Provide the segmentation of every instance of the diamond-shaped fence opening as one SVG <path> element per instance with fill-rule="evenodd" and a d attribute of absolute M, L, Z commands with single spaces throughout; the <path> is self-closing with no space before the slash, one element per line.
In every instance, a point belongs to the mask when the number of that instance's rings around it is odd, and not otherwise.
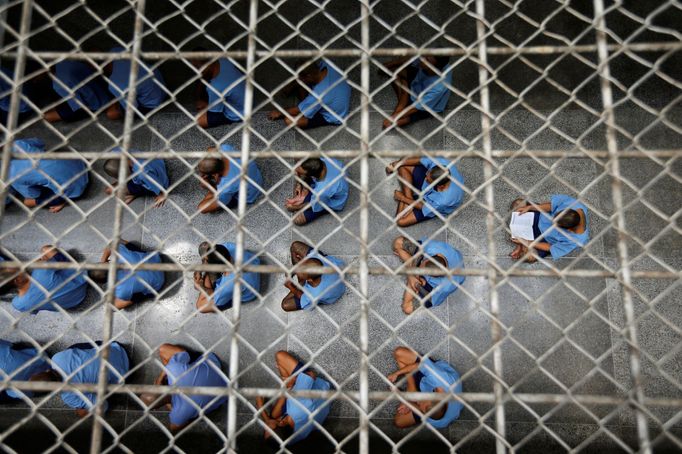
<path fill-rule="evenodd" d="M 679 1 L 397 0 L 164 0 L 96 2 L 22 0 L 0 2 L 0 126 L 3 135 L 0 174 L 0 447 L 7 452 L 322 452 L 593 451 L 662 452 L 682 449 L 682 318 L 679 306 L 682 193 L 682 5 Z"/>

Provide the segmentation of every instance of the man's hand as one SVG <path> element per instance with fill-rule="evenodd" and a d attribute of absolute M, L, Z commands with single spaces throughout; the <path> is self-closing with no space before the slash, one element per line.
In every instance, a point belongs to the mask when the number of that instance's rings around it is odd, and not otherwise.
<path fill-rule="evenodd" d="M 398 379 L 400 375 L 400 374 L 394 372 L 388 375 L 387 378 L 391 383 L 395 383 Z"/>
<path fill-rule="evenodd" d="M 513 238 L 511 239 L 513 243 L 521 245 L 525 247 L 529 247 L 530 243 L 528 240 L 520 238 Z"/>
<path fill-rule="evenodd" d="M 516 211 L 517 212 L 521 214 L 526 213 L 530 211 L 535 211 L 532 206 L 531 204 L 527 205 L 517 208 Z"/>
<path fill-rule="evenodd" d="M 407 281 L 408 286 L 413 292 L 418 293 L 421 282 L 418 276 L 412 275 L 408 275 L 407 280 Z"/>
<path fill-rule="evenodd" d="M 280 111 L 276 110 L 274 110 L 268 113 L 268 119 L 271 120 L 278 120 L 282 118 L 284 116 L 283 115 Z"/>
<path fill-rule="evenodd" d="M 136 196 L 129 194 L 124 197 L 124 203 L 128 205 L 137 198 Z"/>
<path fill-rule="evenodd" d="M 403 192 L 399 190 L 395 190 L 394 193 L 394 200 L 405 203 L 409 204 L 413 202 L 413 200 L 407 197 L 406 196 Z"/>
<path fill-rule="evenodd" d="M 394 121 L 393 117 L 389 117 L 383 121 L 383 129 L 386 129 L 394 125 Z"/>
<path fill-rule="evenodd" d="M 395 172 L 397 170 L 399 162 L 401 161 L 393 161 L 395 162 L 391 162 L 385 169 L 386 174 L 389 175 Z"/>
<path fill-rule="evenodd" d="M 412 411 L 405 403 L 401 403 L 398 407 L 397 412 L 400 415 L 405 415 L 411 413 Z"/>
<path fill-rule="evenodd" d="M 167 196 L 164 194 L 160 194 L 154 198 L 154 205 L 152 205 L 156 208 L 162 207 L 165 204 Z"/>

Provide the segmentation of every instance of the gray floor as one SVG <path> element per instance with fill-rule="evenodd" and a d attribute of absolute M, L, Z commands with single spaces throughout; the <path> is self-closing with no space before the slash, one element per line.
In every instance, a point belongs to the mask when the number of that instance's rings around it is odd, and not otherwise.
<path fill-rule="evenodd" d="M 461 372 L 465 391 L 490 393 L 497 378 L 513 393 L 566 393 L 627 396 L 632 388 L 621 286 L 615 279 L 517 277 L 500 280 L 493 290 L 487 278 L 471 276 L 442 306 L 406 318 L 399 310 L 403 281 L 393 276 L 370 276 L 370 389 L 388 389 L 385 375 L 394 369 L 390 351 L 400 343 L 449 361 Z M 578 194 L 589 207 L 592 239 L 584 250 L 554 263 L 560 269 L 618 270 L 611 183 L 604 160 L 585 158 L 536 160 L 520 154 L 516 158 L 493 161 L 495 208 L 495 257 L 490 257 L 486 236 L 484 160 L 470 157 L 458 161 L 468 194 L 461 208 L 445 222 L 434 220 L 403 230 L 393 225 L 395 177 L 386 178 L 381 159 L 370 158 L 370 266 L 394 269 L 400 264 L 391 253 L 391 241 L 396 235 L 432 236 L 448 242 L 463 252 L 468 268 L 542 269 L 545 265 L 520 265 L 509 260 L 505 215 L 510 202 L 521 193 L 538 202 L 555 193 Z M 345 450 L 355 450 L 358 409 L 342 392 L 359 388 L 359 283 L 356 276 L 348 276 L 349 290 L 339 303 L 310 312 L 285 314 L 278 306 L 285 293 L 282 276 L 267 276 L 258 301 L 243 306 L 240 324 L 240 386 L 276 387 L 273 353 L 285 348 L 307 359 L 341 391 L 325 428 Z M 197 350 L 212 350 L 226 362 L 233 328 L 229 311 L 216 315 L 195 314 L 191 275 L 174 275 L 158 300 L 138 305 L 114 315 L 114 339 L 131 347 L 133 370 L 129 383 L 150 383 L 159 370 L 154 352 L 162 342 L 180 343 Z M 328 216 L 306 227 L 292 227 L 282 205 L 291 190 L 291 160 L 272 158 L 259 161 L 269 197 L 248 208 L 246 246 L 258 252 L 266 263 L 287 264 L 289 242 L 301 238 L 352 264 L 359 259 L 359 160 L 344 160 L 352 183 L 348 205 L 338 220 Z M 622 161 L 629 251 L 633 270 L 679 270 L 682 235 L 677 217 L 682 189 L 681 160 L 630 159 Z M 166 207 L 154 209 L 149 200 L 138 200 L 125 209 L 122 237 L 162 251 L 170 260 L 183 264 L 197 262 L 196 244 L 205 240 L 215 242 L 236 238 L 234 214 L 197 215 L 193 212 L 202 195 L 188 161 L 172 160 L 167 163 L 173 188 Z M 570 402 L 557 405 L 524 405 L 510 397 L 505 407 L 508 442 L 525 447 L 619 449 L 612 436 L 631 444 L 636 438 L 634 414 L 630 406 L 580 405 Z M 113 201 L 105 201 L 101 163 L 95 162 L 86 199 L 56 215 L 10 206 L 2 222 L 2 245 L 25 259 L 34 258 L 40 244 L 56 243 L 80 259 L 93 260 L 111 237 Z M 634 283 L 637 325 L 643 358 L 643 390 L 648 397 L 682 398 L 680 281 L 638 278 Z M 494 149 L 573 149 L 572 140 L 589 149 L 604 149 L 603 128 L 584 110 L 564 110 L 551 119 L 551 128 L 539 129 L 541 121 L 526 110 L 516 109 L 501 116 L 492 136 Z M 18 314 L 6 303 L 0 304 L 0 337 L 14 341 L 33 339 L 53 351 L 100 335 L 103 310 L 97 289 L 92 289 L 87 303 L 65 316 L 56 313 Z M 390 446 L 376 434 L 383 431 L 401 450 L 417 440 L 440 451 L 447 441 L 459 449 L 475 451 L 493 443 L 494 415 L 491 404 L 468 405 L 459 422 L 437 435 L 430 430 L 398 431 L 390 424 L 396 401 L 372 403 L 371 426 L 377 448 Z M 408 149 L 480 149 L 480 118 L 472 109 L 452 113 L 445 129 L 437 121 L 424 121 L 400 131 L 381 133 L 379 113 L 371 113 L 371 150 Z M 239 146 L 241 135 L 226 127 L 204 132 L 192 127 L 183 113 L 165 112 L 135 132 L 133 147 L 140 149 L 202 150 L 220 140 Z M 353 149 L 359 147 L 359 114 L 350 117 L 347 129 L 324 128 L 300 133 L 268 121 L 260 111 L 254 120 L 252 143 L 255 149 Z M 107 420 L 113 430 L 127 434 L 119 441 L 132 450 L 141 449 L 138 433 L 147 433 L 149 446 L 164 446 L 168 441 L 157 426 L 168 421 L 164 411 L 145 414 L 133 398 L 114 398 Z M 98 151 L 112 146 L 121 127 L 101 119 L 100 125 L 57 125 L 67 144 L 42 126 L 29 128 L 22 136 L 39 136 L 56 148 Z M 494 290 L 499 295 L 503 376 L 495 377 L 492 360 L 490 294 Z M 673 129 L 661 126 L 637 138 L 641 147 L 679 149 L 682 139 Z M 60 427 L 78 433 L 79 426 L 57 397 L 41 402 L 40 412 Z M 214 434 L 199 443 L 222 445 L 226 426 L 226 411 L 219 410 L 189 432 Z M 253 403 L 244 398 L 239 405 L 240 442 L 250 446 L 261 429 L 253 418 Z M 678 429 L 679 413 L 649 407 L 651 434 Z M 634 134 L 648 120 L 640 110 L 619 110 L 618 124 Z M 1 427 L 8 427 L 27 411 L 20 406 L 2 412 Z M 626 150 L 632 146 L 622 134 L 619 145 Z M 679 123 L 680 111 L 670 111 L 668 116 Z M 42 425 L 35 417 L 27 424 Z M 667 441 L 664 433 L 656 443 Z"/>

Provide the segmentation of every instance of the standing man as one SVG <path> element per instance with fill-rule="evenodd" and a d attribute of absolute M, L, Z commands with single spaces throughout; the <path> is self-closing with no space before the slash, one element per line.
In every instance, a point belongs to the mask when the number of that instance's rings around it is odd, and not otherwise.
<path fill-rule="evenodd" d="M 198 83 L 198 99 L 196 105 L 200 113 L 198 119 L 199 126 L 203 128 L 210 128 L 242 121 L 244 116 L 245 88 L 245 76 L 237 67 L 231 59 L 221 58 L 216 61 L 211 61 L 207 59 L 195 59 L 191 61 L 193 66 L 200 71 L 201 79 Z M 195 49 L 199 51 L 204 49 Z"/>
<path fill-rule="evenodd" d="M 388 381 L 395 383 L 402 375 L 406 378 L 406 392 L 443 393 L 461 394 L 462 390 L 462 384 L 458 372 L 447 362 L 440 360 L 433 360 L 425 356 L 421 359 L 416 352 L 406 347 L 397 347 L 393 354 L 398 370 L 388 375 Z M 463 405 L 460 401 L 450 400 L 445 406 L 443 402 L 435 401 L 424 401 L 410 402 L 411 406 L 417 408 L 418 412 L 413 411 L 408 405 L 401 403 L 398 407 L 394 420 L 395 427 L 406 428 L 419 424 L 424 419 L 425 423 L 437 429 L 445 428 L 459 418 Z"/>
<path fill-rule="evenodd" d="M 393 245 L 394 254 L 399 257 L 406 267 L 418 267 L 424 270 L 424 275 L 407 275 L 407 288 L 404 294 L 402 304 L 402 311 L 408 315 L 414 312 L 415 295 L 428 308 L 440 305 L 463 284 L 465 277 L 461 275 L 443 276 L 433 276 L 428 274 L 428 270 L 446 270 L 460 268 L 464 268 L 463 258 L 461 253 L 447 243 L 428 239 L 424 237 L 415 244 L 405 237 L 400 236 L 394 240 Z"/>
<path fill-rule="evenodd" d="M 61 103 L 46 112 L 44 118 L 51 123 L 62 121 L 70 122 L 84 119 L 94 115 L 108 103 L 110 98 L 104 84 L 93 68 L 87 62 L 75 60 L 62 60 L 55 65 L 54 72 L 53 89 L 61 99 Z"/>
<path fill-rule="evenodd" d="M 205 395 L 185 395 L 181 387 L 227 387 L 229 381 L 221 370 L 221 363 L 218 357 L 212 352 L 203 357 L 201 356 L 193 358 L 188 351 L 177 345 L 165 343 L 159 347 L 159 356 L 164 367 L 161 373 L 154 382 L 155 385 L 170 385 L 178 388 L 176 392 L 171 395 L 161 396 L 154 394 L 141 394 L 140 399 L 151 409 L 162 407 L 170 407 L 170 430 L 176 432 L 182 429 L 199 416 L 200 412 L 206 414 L 213 412 L 227 401 L 227 396 L 220 397 Z"/>
<path fill-rule="evenodd" d="M 341 212 L 345 206 L 349 195 L 349 186 L 343 165 L 337 159 L 323 158 L 307 158 L 300 166 L 296 167 L 295 172 L 296 177 L 304 182 L 306 186 L 296 180 L 292 198 L 286 200 L 285 208 L 289 211 L 294 212 L 299 211 L 308 205 L 303 212 L 296 215 L 292 221 L 297 225 L 304 225 L 332 211 Z"/>
<path fill-rule="evenodd" d="M 394 198 L 397 202 L 397 224 L 402 227 L 410 226 L 436 216 L 436 211 L 445 217 L 453 212 L 460 206 L 464 196 L 464 179 L 453 163 L 443 158 L 413 157 L 393 162 L 386 167 L 386 174 L 391 174 L 398 171 L 400 185 L 401 189 L 395 191 Z"/>
<path fill-rule="evenodd" d="M 166 191 L 170 184 L 164 160 L 160 159 L 154 159 L 146 160 L 129 157 L 128 162 L 128 170 L 127 174 L 133 174 L 126 180 L 126 194 L 124 200 L 125 204 L 129 204 L 138 197 L 145 196 L 154 196 L 154 207 L 160 207 L 164 205 L 166 200 L 167 195 Z M 120 167 L 120 159 L 110 159 L 104 162 L 104 169 L 107 174 L 114 179 L 112 186 L 105 189 L 105 193 L 112 194 L 118 182 L 119 171 Z M 121 147 L 116 147 L 112 151 L 117 152 L 121 151 Z"/>
<path fill-rule="evenodd" d="M 76 200 L 82 196 L 89 182 L 89 178 L 86 165 L 83 161 L 75 159 L 40 159 L 39 154 L 45 153 L 45 144 L 39 139 L 19 139 L 12 145 L 15 152 L 35 153 L 37 162 L 34 164 L 30 159 L 14 159 L 10 160 L 9 177 L 11 188 L 23 197 L 23 204 L 30 208 L 46 206 L 52 214 L 61 211 L 67 204 L 65 198 Z"/>
<path fill-rule="evenodd" d="M 203 186 L 208 192 L 199 204 L 197 209 L 202 213 L 211 213 L 219 211 L 223 207 L 234 209 L 238 207 L 238 199 L 241 164 L 241 158 L 233 158 L 226 154 L 223 158 L 205 158 L 198 162 L 197 167 Z M 254 204 L 262 196 L 263 177 L 255 161 L 249 161 L 247 169 L 247 204 Z M 221 151 L 234 151 L 234 147 L 223 143 L 220 147 Z M 214 151 L 214 148 L 209 148 L 209 151 Z"/>
<path fill-rule="evenodd" d="M 283 119 L 288 126 L 294 124 L 298 127 L 303 129 L 329 125 L 341 125 L 349 113 L 351 89 L 343 74 L 337 71 L 329 61 L 322 60 L 308 64 L 299 71 L 299 82 L 305 86 L 313 86 L 312 91 L 296 106 L 288 108 L 285 113 L 279 110 L 272 111 L 269 115 L 270 120 L 278 120 Z"/>

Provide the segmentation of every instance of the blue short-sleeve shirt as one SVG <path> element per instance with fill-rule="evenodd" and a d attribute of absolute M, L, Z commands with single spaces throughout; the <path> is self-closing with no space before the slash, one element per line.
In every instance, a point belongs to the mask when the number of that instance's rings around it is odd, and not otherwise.
<path fill-rule="evenodd" d="M 341 124 L 343 119 L 347 117 L 349 111 L 351 92 L 350 86 L 343 75 L 335 69 L 327 62 L 323 60 L 320 63 L 320 70 L 327 69 L 327 74 L 321 82 L 314 86 L 311 93 L 299 103 L 298 108 L 305 117 L 309 119 L 315 116 L 319 112 L 328 123 L 337 124 Z"/>
<path fill-rule="evenodd" d="M 443 215 L 447 215 L 455 211 L 456 208 L 460 206 L 464 196 L 464 192 L 462 188 L 464 184 L 464 180 L 457 168 L 446 159 L 442 158 L 430 158 L 424 157 L 420 159 L 420 164 L 427 168 L 427 171 L 438 166 L 449 169 L 450 175 L 450 185 L 443 191 L 437 191 L 435 187 L 429 188 L 430 184 L 425 179 L 422 185 L 422 198 L 424 202 L 422 213 L 427 217 L 434 217 L 436 211 Z"/>
<path fill-rule="evenodd" d="M 313 309 L 316 304 L 335 304 L 345 293 L 346 287 L 340 274 L 334 273 L 332 274 L 322 274 L 320 283 L 315 288 L 306 282 L 303 287 L 303 293 L 300 299 L 300 305 L 302 309 L 309 310 Z M 319 260 L 323 266 L 335 266 L 340 269 L 344 268 L 345 264 L 341 259 L 328 255 L 322 255 L 316 252 L 312 251 L 307 256 L 307 258 L 313 258 Z"/>
<path fill-rule="evenodd" d="M 12 306 L 17 310 L 23 312 L 46 310 L 57 311 L 57 306 L 67 309 L 74 307 L 83 302 L 86 296 L 88 285 L 83 273 L 73 269 L 35 269 L 31 275 L 31 281 L 27 292 L 22 296 L 17 295 L 12 301 Z M 54 256 L 50 261 L 57 261 Z"/>
<path fill-rule="evenodd" d="M 227 175 L 223 176 L 218 183 L 217 187 L 218 197 L 221 202 L 227 206 L 239 192 L 239 179 L 241 168 L 241 159 L 225 155 L 229 162 L 229 167 Z M 247 203 L 251 204 L 257 201 L 260 197 L 262 193 L 260 188 L 263 188 L 263 177 L 255 161 L 250 161 L 247 168 Z M 222 144 L 220 148 L 223 151 L 234 151 L 233 147 L 227 144 Z"/>
<path fill-rule="evenodd" d="M 11 93 L 14 91 L 13 84 L 14 75 L 12 70 L 2 67 L 0 70 L 0 109 L 6 112 L 9 112 L 11 99 Z M 19 112 L 22 113 L 29 111 L 31 106 L 24 100 L 32 95 L 30 85 L 23 84 L 21 90 L 21 97 L 19 103 Z"/>
<path fill-rule="evenodd" d="M 418 69 L 417 73 L 410 86 L 411 93 L 410 98 L 416 109 L 423 111 L 429 109 L 434 112 L 443 112 L 446 108 L 450 93 L 448 86 L 452 84 L 452 68 L 447 66 L 442 70 L 442 74 L 428 75 L 420 66 L 418 57 L 410 64 Z"/>
<path fill-rule="evenodd" d="M 434 276 L 424 275 L 425 280 L 434 288 L 430 294 L 431 306 L 437 306 L 443 303 L 449 295 L 453 293 L 462 285 L 465 280 L 465 276 L 461 275 L 453 275 L 452 277 L 444 276 Z M 464 268 L 464 264 L 462 254 L 448 243 L 428 239 L 428 237 L 424 237 L 420 241 L 422 245 L 424 256 L 433 257 L 440 254 L 446 258 L 448 269 Z"/>
<path fill-rule="evenodd" d="M 245 85 L 244 74 L 228 58 L 219 58 L 220 70 L 217 76 L 211 80 L 207 89 L 208 97 L 209 111 L 214 112 L 221 112 L 230 120 L 235 122 L 243 120 L 245 97 Z"/>
<path fill-rule="evenodd" d="M 289 397 L 286 401 L 286 413 L 294 420 L 294 434 L 292 439 L 289 443 L 295 443 L 306 438 L 316 427 L 312 421 L 310 421 L 311 417 L 319 424 L 323 424 L 330 412 L 330 408 L 326 400 L 322 399 L 295 397 Z M 331 389 L 330 383 L 319 377 L 314 378 L 304 373 L 300 373 L 297 377 L 292 390 L 296 391 L 307 390 L 318 390 L 327 391 Z"/>
<path fill-rule="evenodd" d="M 588 211 L 585 205 L 570 196 L 564 195 L 553 195 L 551 198 L 551 211 L 549 214 L 541 213 L 538 224 L 539 229 L 543 233 L 542 238 L 550 244 L 550 252 L 553 259 L 556 260 L 568 254 L 578 247 L 584 247 L 589 240 L 589 230 Z M 583 233 L 577 234 L 561 228 L 553 224 L 553 217 L 567 209 L 582 210 L 585 217 L 585 229 Z"/>
<path fill-rule="evenodd" d="M 226 275 L 221 275 L 219 279 L 215 281 L 215 289 L 213 295 L 213 299 L 217 307 L 231 307 L 232 303 L 232 299 L 235 282 L 234 273 L 229 273 Z M 241 302 L 245 303 L 256 299 L 257 293 L 260 289 L 260 274 L 253 272 L 247 272 L 242 274 L 241 297 Z M 244 254 L 243 261 L 244 265 L 260 265 L 260 260 L 253 251 L 244 250 Z M 222 244 L 229 252 L 233 259 L 236 255 L 236 243 L 227 242 Z"/>
<path fill-rule="evenodd" d="M 158 195 L 162 192 L 163 189 L 168 189 L 170 183 L 164 160 L 160 159 L 153 159 L 147 160 L 131 157 L 130 160 L 132 164 L 132 174 L 131 181 Z M 116 153 L 121 151 L 121 147 L 117 147 L 111 150 Z M 129 150 L 134 153 L 137 150 Z"/>
<path fill-rule="evenodd" d="M 10 342 L 4 340 L 0 340 L 0 379 L 4 379 L 6 376 L 11 378 L 12 380 L 27 381 L 35 374 L 49 370 L 50 366 L 34 348 L 15 349 Z M 18 400 L 24 396 L 31 397 L 33 392 L 15 390 L 7 388 L 6 391 L 7 395 Z"/>
<path fill-rule="evenodd" d="M 100 361 L 98 357 L 98 349 L 94 348 L 87 349 L 75 348 L 70 348 L 54 355 L 51 359 L 56 369 L 68 382 L 77 384 L 86 383 L 97 383 L 98 378 Z M 125 374 L 129 371 L 129 360 L 126 352 L 118 343 L 112 342 L 109 353 L 108 364 L 108 383 L 123 383 Z M 61 392 L 62 401 L 70 407 L 76 409 L 90 409 L 96 402 L 96 393 Z"/>
<path fill-rule="evenodd" d="M 165 279 L 163 271 L 144 270 L 132 271 L 122 269 L 117 271 L 117 283 L 115 291 L 116 298 L 126 301 L 132 301 L 134 294 L 153 295 L 162 289 Z M 161 258 L 158 252 L 150 253 L 130 250 L 123 244 L 119 244 L 118 251 L 119 257 L 118 262 L 133 265 L 139 263 L 161 263 Z"/>
<path fill-rule="evenodd" d="M 325 207 L 335 211 L 342 211 L 348 199 L 349 191 L 349 186 L 343 166 L 340 162 L 334 159 L 326 158 L 321 158 L 326 168 L 326 174 L 324 180 L 313 180 L 312 189 L 311 207 L 314 212 L 319 212 L 325 210 Z"/>
<path fill-rule="evenodd" d="M 434 392 L 436 388 L 441 388 L 447 393 L 461 394 L 462 390 L 462 385 L 459 374 L 451 365 L 444 361 L 440 360 L 435 362 L 430 359 L 425 357 L 420 361 L 419 370 L 424 376 L 420 382 L 420 391 L 429 393 Z M 426 418 L 426 422 L 436 428 L 444 428 L 459 418 L 461 412 L 463 408 L 463 404 L 458 401 L 450 401 L 447 405 L 447 410 L 441 419 Z"/>
<path fill-rule="evenodd" d="M 222 372 L 220 359 L 213 353 L 209 353 L 206 358 L 200 358 L 191 363 L 190 356 L 187 352 L 180 352 L 172 356 L 165 368 L 167 373 L 169 385 L 180 387 L 200 386 L 223 387 L 228 386 L 228 380 Z M 204 413 L 212 412 L 228 400 L 225 396 L 221 397 L 202 395 L 186 395 L 178 393 L 174 393 L 171 398 L 170 422 L 175 425 L 183 425 L 199 416 L 198 407 L 204 409 Z"/>
<path fill-rule="evenodd" d="M 94 70 L 85 62 L 73 60 L 65 60 L 56 64 L 55 69 L 55 79 L 53 82 L 53 88 L 57 94 L 63 98 L 74 112 L 80 109 L 84 106 L 88 109 L 94 112 L 101 108 L 109 101 L 110 97 L 104 87 L 96 77 L 93 78 Z"/>
<path fill-rule="evenodd" d="M 161 73 L 158 68 L 152 71 L 145 63 L 140 62 L 138 68 L 136 94 L 136 106 L 140 105 L 146 108 L 151 109 L 158 107 L 167 97 L 164 87 L 164 81 Z M 117 98 L 122 107 L 126 109 L 126 102 L 130 80 L 131 61 L 126 59 L 121 60 L 114 60 L 112 63 L 112 73 L 109 78 L 109 82 L 108 87 L 113 96 Z M 110 50 L 117 53 L 125 51 L 122 47 L 115 47 Z"/>

